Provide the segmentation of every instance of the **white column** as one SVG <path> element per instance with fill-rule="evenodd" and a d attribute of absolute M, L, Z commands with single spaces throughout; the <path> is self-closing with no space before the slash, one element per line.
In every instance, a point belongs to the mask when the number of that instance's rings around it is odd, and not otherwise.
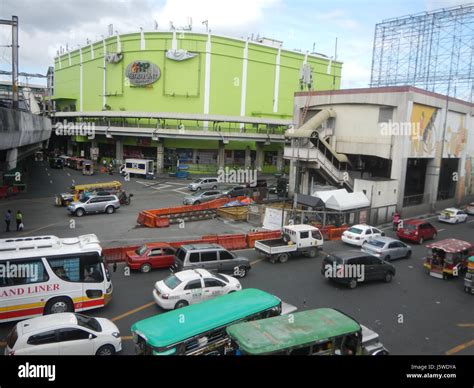
<path fill-rule="evenodd" d="M 162 141 L 160 141 L 157 145 L 157 173 L 158 175 L 163 173 L 164 165 L 164 145 Z"/>
<path fill-rule="evenodd" d="M 281 52 L 281 48 L 279 48 L 278 51 L 276 59 L 275 79 L 274 88 L 274 97 L 273 112 L 277 114 L 278 108 L 279 89 L 280 73 L 280 64 Z"/>
<path fill-rule="evenodd" d="M 79 65 L 80 71 L 79 84 L 80 82 L 79 89 L 79 110 L 82 114 L 83 110 L 83 63 L 82 48 L 79 48 L 79 55 L 80 61 Z"/>
<path fill-rule="evenodd" d="M 117 44 L 117 53 L 121 53 L 122 51 L 122 49 L 120 37 L 119 35 L 116 36 Z"/>
<path fill-rule="evenodd" d="M 19 148 L 13 148 L 9 150 L 6 153 L 7 170 L 11 170 L 17 167 L 18 149 Z"/>
<path fill-rule="evenodd" d="M 95 55 L 94 54 L 94 48 L 92 42 L 90 45 L 91 59 L 94 59 Z"/>
<path fill-rule="evenodd" d="M 241 98 L 241 105 L 240 116 L 245 116 L 246 108 L 246 92 L 247 80 L 248 58 L 248 47 L 249 41 L 247 40 L 245 44 L 243 55 L 242 81 Z M 240 124 L 240 128 L 242 129 L 244 128 L 244 124 Z"/>
<path fill-rule="evenodd" d="M 145 50 L 146 48 L 146 44 L 144 32 L 142 27 L 141 29 L 140 40 L 140 50 Z"/>
<path fill-rule="evenodd" d="M 103 41 L 103 76 L 102 95 L 103 95 L 102 102 L 102 109 L 104 109 L 107 102 L 106 93 L 106 47 L 105 38 Z"/>
<path fill-rule="evenodd" d="M 69 51 L 68 53 L 68 59 L 69 65 L 70 67 L 72 63 L 71 60 L 71 56 Z"/>
<path fill-rule="evenodd" d="M 205 68 L 204 92 L 204 105 L 203 114 L 209 114 L 210 96 L 211 69 L 211 35 L 212 34 L 208 33 L 208 38 L 206 44 Z M 208 121 L 205 121 L 203 124 L 205 130 L 209 129 L 208 128 Z"/>
<path fill-rule="evenodd" d="M 178 45 L 177 43 L 176 30 L 173 30 L 172 46 L 172 50 L 177 50 Z"/>

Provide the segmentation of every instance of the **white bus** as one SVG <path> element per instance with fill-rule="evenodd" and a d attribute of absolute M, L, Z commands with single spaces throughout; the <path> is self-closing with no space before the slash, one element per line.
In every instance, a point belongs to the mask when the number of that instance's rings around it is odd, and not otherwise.
<path fill-rule="evenodd" d="M 112 294 L 112 285 L 107 267 L 103 260 L 101 247 L 97 235 L 89 234 L 73 238 L 59 238 L 55 236 L 46 236 L 0 239 L 0 322 L 5 322 L 29 318 L 39 315 L 66 312 L 76 312 L 88 310 L 104 306 L 110 301 Z"/>

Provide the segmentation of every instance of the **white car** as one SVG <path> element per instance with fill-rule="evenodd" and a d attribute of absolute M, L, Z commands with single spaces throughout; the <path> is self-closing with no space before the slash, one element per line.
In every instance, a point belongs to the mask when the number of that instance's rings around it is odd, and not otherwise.
<path fill-rule="evenodd" d="M 153 296 L 156 303 L 162 308 L 168 310 L 184 307 L 188 305 L 198 303 L 222 295 L 241 290 L 242 288 L 239 281 L 233 277 L 222 274 L 212 273 L 203 269 L 196 269 L 194 270 L 186 270 L 178 272 L 161 281 L 156 282 L 153 292 Z"/>
<path fill-rule="evenodd" d="M 464 222 L 466 221 L 468 216 L 467 213 L 459 209 L 455 208 L 447 208 L 442 211 L 438 217 L 438 221 L 442 222 L 451 223 L 457 223 Z"/>
<path fill-rule="evenodd" d="M 374 227 L 364 224 L 359 224 L 351 227 L 343 233 L 341 237 L 342 241 L 348 244 L 359 246 L 361 246 L 365 243 L 371 239 L 375 237 L 380 237 L 385 235 L 385 233 L 378 229 Z"/>
<path fill-rule="evenodd" d="M 122 350 L 120 334 L 116 325 L 106 318 L 95 318 L 75 313 L 58 313 L 37 317 L 19 322 L 10 333 L 7 338 L 7 345 L 5 349 L 5 355 L 26 355 L 30 356 L 43 355 L 112 355 Z"/>
<path fill-rule="evenodd" d="M 466 213 L 470 215 L 474 215 L 474 202 L 472 202 L 468 204 L 465 209 Z"/>

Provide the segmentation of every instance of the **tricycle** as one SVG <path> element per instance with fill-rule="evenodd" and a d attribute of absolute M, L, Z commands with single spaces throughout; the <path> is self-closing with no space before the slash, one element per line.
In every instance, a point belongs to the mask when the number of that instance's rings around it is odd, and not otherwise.
<path fill-rule="evenodd" d="M 468 265 L 464 280 L 464 288 L 465 292 L 472 294 L 474 294 L 474 256 L 470 256 L 468 260 Z"/>

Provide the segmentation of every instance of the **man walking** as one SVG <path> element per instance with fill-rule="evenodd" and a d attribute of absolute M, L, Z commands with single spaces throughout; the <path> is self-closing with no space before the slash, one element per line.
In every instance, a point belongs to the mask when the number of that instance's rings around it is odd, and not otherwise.
<path fill-rule="evenodd" d="M 6 225 L 6 232 L 10 232 L 11 215 L 11 210 L 9 210 L 5 213 L 4 217 Z"/>

